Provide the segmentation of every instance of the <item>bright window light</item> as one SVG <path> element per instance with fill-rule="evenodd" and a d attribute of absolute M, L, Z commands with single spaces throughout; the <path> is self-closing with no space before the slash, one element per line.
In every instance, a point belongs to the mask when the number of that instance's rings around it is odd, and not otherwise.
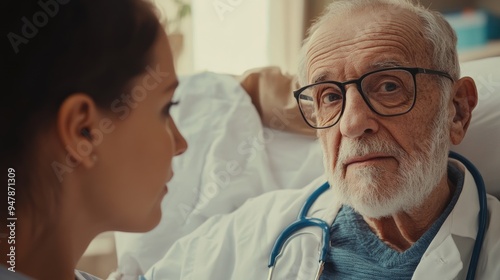
<path fill-rule="evenodd" d="M 247 70 L 252 68 L 265 66 L 269 65 L 268 45 L 269 7 L 268 0 L 192 0 L 193 40 L 193 51 L 194 71 L 197 72 L 206 70 L 223 73 L 240 74 Z"/>

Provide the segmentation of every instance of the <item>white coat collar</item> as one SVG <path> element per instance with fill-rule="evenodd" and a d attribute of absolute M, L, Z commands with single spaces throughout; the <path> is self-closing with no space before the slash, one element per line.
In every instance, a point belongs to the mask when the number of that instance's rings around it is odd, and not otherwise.
<path fill-rule="evenodd" d="M 430 245 L 436 245 L 448 235 L 451 234 L 475 239 L 477 234 L 479 206 L 479 199 L 475 182 L 472 176 L 462 163 L 450 158 L 449 163 L 454 165 L 460 169 L 460 171 L 464 173 L 464 183 L 462 191 L 454 208 L 443 224 L 440 230 Z"/>
<path fill-rule="evenodd" d="M 456 165 L 464 175 L 464 183 L 462 191 L 454 208 L 445 221 L 427 249 L 418 265 L 412 278 L 413 280 L 422 279 L 428 279 L 431 274 L 433 278 L 442 280 L 449 279 L 456 279 L 457 275 L 461 272 L 464 266 L 461 257 L 463 255 L 467 255 L 467 252 L 462 252 L 473 250 L 469 245 L 467 248 L 457 246 L 453 238 L 454 235 L 468 238 L 472 241 L 469 243 L 473 246 L 477 234 L 479 206 L 478 194 L 474 180 L 472 176 L 465 166 L 458 161 L 450 159 L 448 163 Z"/>

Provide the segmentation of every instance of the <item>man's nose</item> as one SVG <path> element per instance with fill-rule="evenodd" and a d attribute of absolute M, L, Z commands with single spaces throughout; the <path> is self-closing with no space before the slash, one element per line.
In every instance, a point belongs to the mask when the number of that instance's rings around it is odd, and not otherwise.
<path fill-rule="evenodd" d="M 340 120 L 340 130 L 343 136 L 354 139 L 361 137 L 366 134 L 377 133 L 379 126 L 377 119 L 377 114 L 373 112 L 365 101 L 355 85 L 350 85 L 346 87 L 345 106 L 343 114 Z"/>

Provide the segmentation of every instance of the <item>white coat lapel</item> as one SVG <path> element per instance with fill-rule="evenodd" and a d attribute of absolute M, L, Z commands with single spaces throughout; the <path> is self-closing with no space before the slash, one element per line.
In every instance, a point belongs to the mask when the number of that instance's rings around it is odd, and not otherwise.
<path fill-rule="evenodd" d="M 456 279 L 459 275 L 467 275 L 462 270 L 467 269 L 468 261 L 464 264 L 462 260 L 463 256 L 469 256 L 477 233 L 477 217 L 479 210 L 478 196 L 475 183 L 471 174 L 460 162 L 450 159 L 450 163 L 456 165 L 464 174 L 464 183 L 462 191 L 458 200 L 454 208 L 447 218 L 424 254 L 413 276 L 412 280 L 437 279 L 443 280 L 450 279 Z M 456 238 L 456 240 L 470 240 L 471 242 L 456 244 L 453 236 L 465 237 L 463 238 Z"/>

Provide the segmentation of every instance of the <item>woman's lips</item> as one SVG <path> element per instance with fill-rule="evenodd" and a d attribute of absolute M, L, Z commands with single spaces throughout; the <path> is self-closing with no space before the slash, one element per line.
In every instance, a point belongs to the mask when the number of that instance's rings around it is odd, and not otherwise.
<path fill-rule="evenodd" d="M 168 185 L 167 185 L 171 180 L 173 177 L 174 173 L 172 171 L 169 177 L 165 183 L 164 186 L 167 191 L 168 189 Z"/>

